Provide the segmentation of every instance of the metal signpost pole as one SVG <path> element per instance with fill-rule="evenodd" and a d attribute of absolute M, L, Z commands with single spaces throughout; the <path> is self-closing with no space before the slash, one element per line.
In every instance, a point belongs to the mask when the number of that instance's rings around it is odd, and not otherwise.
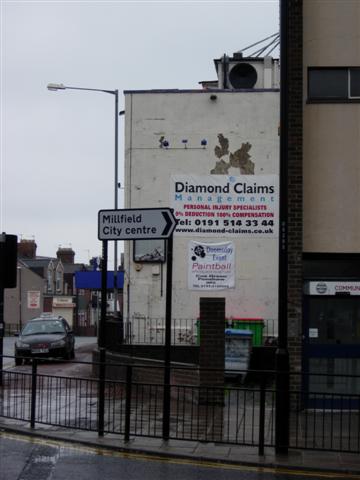
<path fill-rule="evenodd" d="M 115 210 L 119 209 L 118 208 L 118 119 L 119 115 L 118 104 L 118 90 L 114 90 L 115 100 L 115 154 L 114 177 L 114 200 Z M 114 317 L 116 321 L 118 318 L 118 310 L 117 306 L 118 302 L 118 288 L 117 284 L 118 262 L 118 251 L 117 240 L 114 243 L 114 285 L 113 289 L 114 301 Z"/>
<path fill-rule="evenodd" d="M 105 330 L 107 307 L 107 273 L 108 251 L 108 243 L 105 239 L 102 243 L 102 255 L 101 278 L 101 308 L 100 323 L 98 333 L 98 344 L 99 348 L 105 347 Z"/>
<path fill-rule="evenodd" d="M 106 318 L 106 296 L 107 254 L 107 241 L 128 240 L 168 239 L 167 260 L 165 330 L 164 365 L 164 386 L 163 409 L 163 439 L 169 439 L 170 413 L 170 365 L 171 343 L 171 325 L 172 281 L 173 239 L 173 235 L 177 222 L 172 209 L 166 208 L 143 208 L 141 209 L 103 210 L 98 211 L 98 239 L 103 241 L 102 289 L 101 320 L 99 335 L 99 351 L 104 350 L 104 326 Z M 99 417 L 99 434 L 103 434 L 103 424 Z M 128 440 L 129 432 L 127 428 L 126 439 Z"/>
<path fill-rule="evenodd" d="M 99 357 L 99 388 L 98 395 L 99 399 L 98 420 L 98 432 L 99 436 L 104 436 L 104 422 L 105 400 L 105 369 L 106 355 L 105 342 L 107 303 L 107 273 L 108 251 L 108 243 L 105 239 L 103 242 L 102 264 L 101 271 L 101 314 L 98 337 Z"/>
<path fill-rule="evenodd" d="M 167 260 L 166 297 L 165 328 L 164 364 L 164 384 L 163 407 L 163 438 L 168 441 L 169 438 L 170 416 L 170 374 L 171 352 L 171 328 L 172 306 L 172 274 L 173 252 L 173 235 L 171 235 L 167 242 Z"/>

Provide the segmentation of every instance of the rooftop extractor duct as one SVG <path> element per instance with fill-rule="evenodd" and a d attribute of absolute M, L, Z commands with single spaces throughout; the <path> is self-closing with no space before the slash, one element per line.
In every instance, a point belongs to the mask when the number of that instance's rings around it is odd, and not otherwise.
<path fill-rule="evenodd" d="M 241 51 L 234 53 L 232 58 L 224 54 L 220 59 L 215 60 L 215 65 L 218 76 L 218 88 L 223 89 L 266 89 L 279 88 L 279 63 L 277 59 L 273 59 L 269 54 L 279 45 L 279 34 L 275 34 L 267 38 L 245 48 Z M 268 40 L 271 39 L 271 42 L 262 47 L 249 56 L 244 57 L 243 52 Z"/>

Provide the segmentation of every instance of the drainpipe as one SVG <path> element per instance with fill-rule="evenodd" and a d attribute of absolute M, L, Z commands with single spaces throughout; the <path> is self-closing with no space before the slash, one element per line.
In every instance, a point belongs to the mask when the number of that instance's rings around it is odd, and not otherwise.
<path fill-rule="evenodd" d="M 288 93 L 288 39 L 289 29 L 288 25 L 289 5 L 288 0 L 280 0 L 280 177 L 279 182 L 280 186 L 279 232 L 279 255 L 278 308 L 278 346 L 275 357 L 276 363 L 276 407 L 275 430 L 275 449 L 277 454 L 284 454 L 288 453 L 289 437 L 289 358 L 287 337 L 288 333 L 288 211 L 288 105 L 289 98 Z"/>

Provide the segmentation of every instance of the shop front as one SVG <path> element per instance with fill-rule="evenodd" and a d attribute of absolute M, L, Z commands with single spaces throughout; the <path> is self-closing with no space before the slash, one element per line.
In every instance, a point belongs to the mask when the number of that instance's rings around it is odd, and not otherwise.
<path fill-rule="evenodd" d="M 52 311 L 54 315 L 59 315 L 66 319 L 66 320 L 72 329 L 74 325 L 74 310 L 76 306 L 74 302 L 73 297 L 69 296 L 63 296 L 61 297 L 53 297 L 52 307 Z"/>
<path fill-rule="evenodd" d="M 303 381 L 306 393 L 306 403 L 307 407 L 324 408 L 358 408 L 360 391 L 360 281 L 353 280 L 349 281 L 342 280 L 336 281 L 313 280 L 305 283 L 304 296 L 303 325 Z"/>

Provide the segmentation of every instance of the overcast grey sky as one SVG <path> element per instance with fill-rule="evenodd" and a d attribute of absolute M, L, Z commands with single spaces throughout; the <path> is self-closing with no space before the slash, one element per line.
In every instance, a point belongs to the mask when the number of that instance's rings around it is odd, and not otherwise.
<path fill-rule="evenodd" d="M 85 262 L 101 253 L 101 244 L 97 239 L 97 214 L 100 209 L 114 208 L 114 96 L 105 93 L 74 91 L 49 92 L 45 86 L 51 82 L 80 87 L 120 90 L 119 109 L 123 108 L 123 91 L 129 89 L 175 88 L 186 89 L 199 88 L 198 81 L 216 79 L 213 59 L 239 50 L 278 31 L 280 26 L 278 0 L 199 1 L 11 1 L 1 0 L 1 193 L 0 230 L 27 239 L 34 238 L 38 246 L 37 255 L 55 256 L 58 246 L 72 246 L 76 254 L 75 262 Z M 122 182 L 123 168 L 123 117 L 119 117 L 119 177 Z M 123 206 L 120 190 L 119 207 Z M 109 262 L 113 252 L 109 248 Z"/>

